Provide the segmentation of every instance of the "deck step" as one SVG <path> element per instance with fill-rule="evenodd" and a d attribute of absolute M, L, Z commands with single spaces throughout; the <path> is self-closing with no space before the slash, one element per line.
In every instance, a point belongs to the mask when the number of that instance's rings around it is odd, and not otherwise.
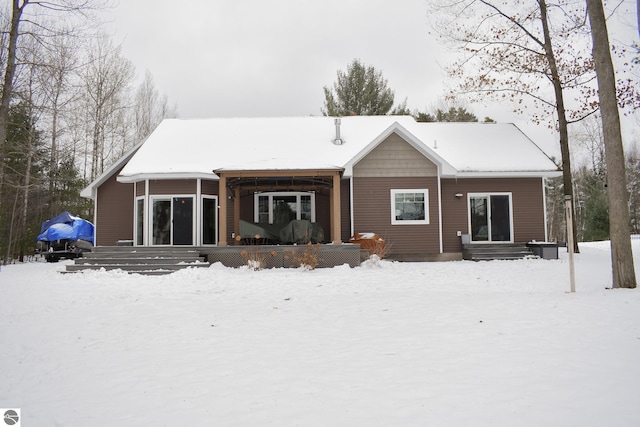
<path fill-rule="evenodd" d="M 209 267 L 210 263 L 206 261 L 206 257 L 201 255 L 198 250 L 188 247 L 182 248 L 134 247 L 128 246 L 100 247 L 93 248 L 92 252 L 85 252 L 83 257 L 74 260 L 74 264 L 66 266 L 66 273 L 90 270 L 121 270 L 131 273 L 150 275 L 169 274 L 179 270 L 192 267 L 196 268 Z"/>
<path fill-rule="evenodd" d="M 525 243 L 512 243 L 500 244 L 496 243 L 488 244 L 463 244 L 463 259 L 475 261 L 498 260 L 511 260 L 536 257 L 531 250 Z"/>

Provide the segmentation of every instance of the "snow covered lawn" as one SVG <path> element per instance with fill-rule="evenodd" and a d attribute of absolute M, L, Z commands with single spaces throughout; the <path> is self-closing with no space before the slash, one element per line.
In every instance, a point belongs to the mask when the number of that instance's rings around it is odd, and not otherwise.
<path fill-rule="evenodd" d="M 341 267 L 311 271 L 229 269 L 221 266 L 181 271 L 168 276 L 150 277 L 114 272 L 58 273 L 66 264 L 35 263 L 3 266 L 0 272 L 0 408 L 21 408 L 22 426 L 489 426 L 640 426 L 640 290 L 606 290 L 611 283 L 609 244 L 581 244 L 582 253 L 576 256 L 577 293 L 570 295 L 567 253 L 561 249 L 560 260 L 536 260 L 430 263 L 383 263 L 379 266 Z M 640 271 L 640 241 L 634 241 L 636 272 Z"/>

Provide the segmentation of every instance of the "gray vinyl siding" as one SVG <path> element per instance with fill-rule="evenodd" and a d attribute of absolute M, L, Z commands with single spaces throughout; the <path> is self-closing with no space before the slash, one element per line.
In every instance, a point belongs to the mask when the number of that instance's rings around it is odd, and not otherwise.
<path fill-rule="evenodd" d="M 394 133 L 382 142 L 354 166 L 354 176 L 359 177 L 432 177 L 437 176 L 437 169 L 436 165 L 419 152 L 398 135 Z"/>

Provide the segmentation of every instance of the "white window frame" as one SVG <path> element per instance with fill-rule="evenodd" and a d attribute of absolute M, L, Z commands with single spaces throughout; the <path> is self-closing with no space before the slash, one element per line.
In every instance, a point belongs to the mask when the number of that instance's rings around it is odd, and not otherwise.
<path fill-rule="evenodd" d="M 429 211 L 429 189 L 390 189 L 391 223 L 393 225 L 419 225 L 430 224 Z M 422 193 L 424 196 L 424 204 L 425 220 L 400 220 L 396 219 L 396 195 L 405 193 Z"/>
<path fill-rule="evenodd" d="M 169 195 L 149 195 L 149 202 L 147 210 L 148 222 L 146 229 L 148 238 L 148 246 L 154 246 L 161 247 L 174 246 L 173 237 L 173 198 L 190 198 L 194 201 L 192 205 L 194 210 L 192 213 L 192 245 L 183 245 L 187 247 L 195 245 L 197 235 L 196 226 L 197 226 L 196 219 L 197 215 L 195 211 L 197 208 L 195 195 L 191 194 L 173 194 Z M 155 201 L 170 201 L 170 244 L 154 244 L 153 241 L 154 238 L 153 233 L 153 207 Z"/>
<path fill-rule="evenodd" d="M 134 208 L 135 212 L 134 233 L 134 239 L 133 237 L 134 246 L 146 246 L 147 229 L 146 225 L 147 219 L 147 213 L 146 215 L 147 205 L 146 196 L 142 195 L 135 198 L 135 204 Z M 138 217 L 141 213 L 143 221 L 142 228 L 142 243 L 138 245 L 138 238 L 140 237 L 138 231 Z M 142 211 L 143 212 L 139 212 L 138 205 L 139 200 L 143 202 Z"/>
<path fill-rule="evenodd" d="M 468 233 L 473 243 L 487 244 L 498 243 L 514 243 L 514 227 L 513 204 L 513 192 L 477 192 L 475 193 L 467 193 L 467 201 Z M 489 238 L 488 240 L 473 240 L 473 234 L 471 220 L 471 198 L 489 198 L 492 196 L 509 196 L 509 217 L 510 240 L 506 241 L 492 240 Z M 491 237 L 492 232 L 491 227 L 491 210 L 490 201 L 489 201 L 487 209 L 488 221 L 488 228 L 487 232 L 489 237 Z"/>
<path fill-rule="evenodd" d="M 219 229 L 218 225 L 219 221 L 219 214 L 218 195 L 202 195 L 200 199 L 201 201 L 199 209 L 200 209 L 200 218 L 201 218 L 199 230 L 200 238 L 200 244 L 204 246 L 217 246 L 219 239 Z M 205 220 L 202 214 L 203 214 L 204 202 L 206 199 L 215 201 L 216 210 L 215 225 L 215 241 L 213 244 L 209 243 L 205 244 L 204 241 L 204 222 Z"/>
<path fill-rule="evenodd" d="M 268 197 L 268 204 L 269 208 L 268 219 L 268 224 L 273 224 L 273 196 L 296 196 L 296 219 L 301 220 L 301 196 L 310 196 L 311 200 L 311 222 L 316 223 L 316 217 L 315 192 L 256 192 L 254 195 L 254 223 L 259 223 L 259 197 Z"/>

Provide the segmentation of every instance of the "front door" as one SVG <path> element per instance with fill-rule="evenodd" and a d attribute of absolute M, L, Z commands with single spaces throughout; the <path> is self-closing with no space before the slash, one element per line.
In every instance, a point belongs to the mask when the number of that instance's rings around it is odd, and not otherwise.
<path fill-rule="evenodd" d="M 469 211 L 471 238 L 472 242 L 512 242 L 512 206 L 510 193 L 497 193 L 495 194 L 469 194 Z"/>

